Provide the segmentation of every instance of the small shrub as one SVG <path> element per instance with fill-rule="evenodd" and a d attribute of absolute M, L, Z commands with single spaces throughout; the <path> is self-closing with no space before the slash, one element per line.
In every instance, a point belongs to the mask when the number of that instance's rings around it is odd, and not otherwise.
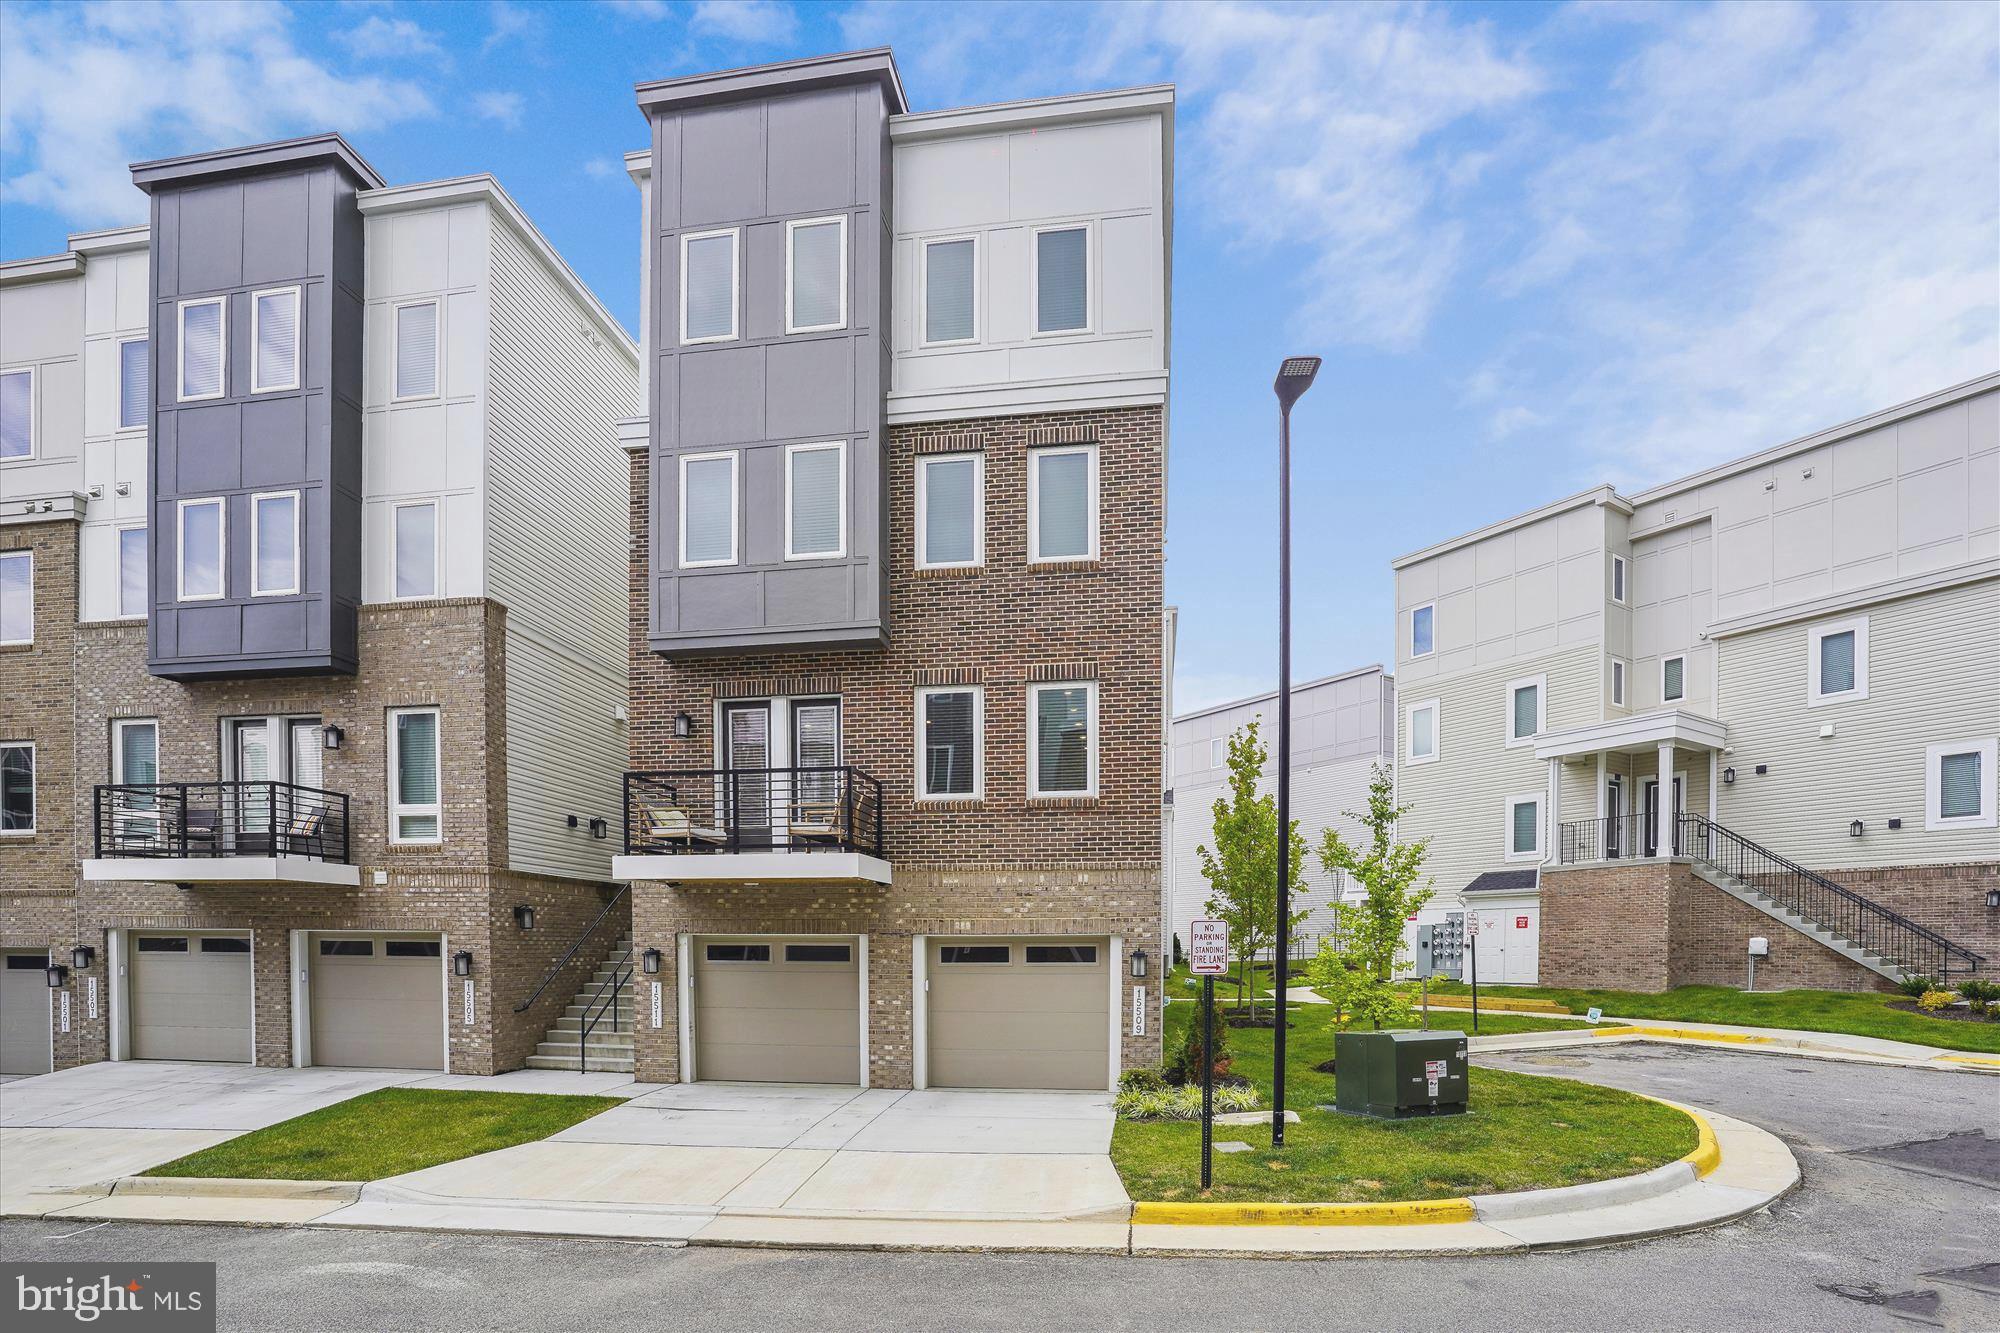
<path fill-rule="evenodd" d="M 1955 997 L 1951 991 L 1933 989 L 1924 993 L 1917 1000 L 1918 1007 L 1926 1013 L 1936 1013 L 1954 1003 Z"/>
<path fill-rule="evenodd" d="M 1129 1120 L 1174 1121 L 1198 1121 L 1201 1113 L 1201 1089 L 1197 1084 L 1173 1088 L 1121 1091 L 1114 1099 L 1114 1109 L 1119 1118 Z M 1258 1109 L 1259 1096 L 1254 1087 L 1226 1085 L 1214 1088 L 1213 1107 L 1217 1114 L 1246 1111 Z"/>
<path fill-rule="evenodd" d="M 1937 989 L 1938 984 L 1935 978 L 1920 974 L 1913 974 L 1904 976 L 1897 984 L 1898 989 L 1906 996 L 1919 999 L 1926 993 Z"/>
<path fill-rule="evenodd" d="M 2000 982 L 1976 979 L 1967 979 L 1957 985 L 1958 993 L 1967 1003 L 1973 1013 L 1983 1015 L 1990 1012 L 1995 1002 L 2000 1000 Z"/>
<path fill-rule="evenodd" d="M 1168 1063 L 1167 1076 L 1172 1083 L 1200 1084 L 1202 1071 L 1202 1056 L 1201 1015 L 1198 1007 L 1183 1031 L 1181 1043 Z M 1218 1014 L 1213 1025 L 1213 1070 L 1218 1079 L 1228 1074 L 1233 1059 L 1230 1049 L 1229 1026 L 1223 1016 Z"/>
<path fill-rule="evenodd" d="M 1135 1068 L 1124 1071 L 1120 1076 L 1119 1085 L 1120 1092 L 1136 1091 L 1149 1092 L 1165 1090 L 1168 1084 L 1163 1070 L 1152 1068 Z"/>

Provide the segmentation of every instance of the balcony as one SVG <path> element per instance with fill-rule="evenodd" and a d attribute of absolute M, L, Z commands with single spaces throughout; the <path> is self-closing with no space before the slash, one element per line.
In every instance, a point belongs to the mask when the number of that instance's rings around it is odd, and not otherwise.
<path fill-rule="evenodd" d="M 624 854 L 614 858 L 614 879 L 663 880 L 674 882 L 844 880 L 890 883 L 890 867 L 885 857 L 881 782 L 853 767 L 837 766 L 628 772 L 624 781 Z"/>
<path fill-rule="evenodd" d="M 1564 822 L 1559 829 L 1559 863 L 1563 865 L 1583 864 L 1609 860 L 1638 859 L 1681 855 L 1680 846 L 1686 830 L 1679 828 L 1671 829 L 1672 845 L 1661 848 L 1656 814 L 1640 813 L 1576 821 Z M 1683 815 L 1676 823 L 1685 823 Z"/>
<path fill-rule="evenodd" d="M 86 881 L 149 881 L 200 884 L 286 883 L 355 887 L 359 885 L 359 868 L 350 864 L 350 810 L 346 794 L 281 782 L 247 781 L 100 785 L 93 790 L 93 856 L 82 863 Z"/>

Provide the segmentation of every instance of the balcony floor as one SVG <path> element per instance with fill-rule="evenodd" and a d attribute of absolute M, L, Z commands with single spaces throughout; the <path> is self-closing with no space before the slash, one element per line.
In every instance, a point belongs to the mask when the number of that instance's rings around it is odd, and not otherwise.
<path fill-rule="evenodd" d="M 86 858 L 81 863 L 85 881 L 140 881 L 197 884 L 245 884 L 278 883 L 352 888 L 360 885 L 360 866 L 293 856 L 231 856 L 227 857 L 154 857 Z"/>
<path fill-rule="evenodd" d="M 886 885 L 892 883 L 892 867 L 889 861 L 862 853 L 824 852 L 767 852 L 622 855 L 613 857 L 612 878 L 616 881 L 671 881 L 704 883 L 752 881 L 833 881 L 866 882 Z"/>

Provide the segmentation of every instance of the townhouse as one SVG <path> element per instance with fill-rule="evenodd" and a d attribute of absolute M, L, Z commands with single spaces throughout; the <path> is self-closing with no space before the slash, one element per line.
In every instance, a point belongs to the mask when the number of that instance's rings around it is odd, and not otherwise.
<path fill-rule="evenodd" d="M 132 180 L 150 199 L 149 225 L 74 237 L 63 255 L 0 264 L 0 766 L 6 785 L 0 835 L 1 1052 L 11 1074 L 113 1057 L 430 1068 L 487 1074 L 530 1062 L 595 960 L 564 954 L 580 929 L 597 922 L 599 953 L 624 927 L 608 903 L 625 739 L 623 460 L 614 425 L 638 404 L 638 349 L 490 176 L 391 187 L 337 134 L 135 165 Z"/>
<path fill-rule="evenodd" d="M 1463 912 L 1478 923 L 1481 979 L 1662 989 L 1688 983 L 1878 989 L 1906 974 L 1959 977 L 2000 965 L 2000 825 L 1996 825 L 1996 736 L 2000 734 L 2000 375 L 1992 375 L 1627 496 L 1601 486 L 1396 559 L 1398 770 L 1406 837 L 1430 837 L 1440 913 Z"/>
<path fill-rule="evenodd" d="M 1162 934 L 1161 815 L 1169 622 L 1162 597 L 1173 91 L 1158 87 L 911 115 L 886 49 L 647 83 L 637 89 L 651 145 L 627 161 L 642 196 L 646 413 L 625 427 L 631 458 L 631 759 L 617 878 L 630 885 L 640 1078 L 808 1081 L 887 1087 L 1109 1087 L 1122 1067 L 1158 1062 Z"/>

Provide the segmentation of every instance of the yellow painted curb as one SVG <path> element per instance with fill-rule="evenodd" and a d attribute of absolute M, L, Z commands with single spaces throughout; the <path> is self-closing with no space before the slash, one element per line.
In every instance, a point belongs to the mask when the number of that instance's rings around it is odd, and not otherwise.
<path fill-rule="evenodd" d="M 1470 1222 L 1476 1220 L 1476 1212 L 1469 1198 L 1373 1203 L 1229 1203 L 1201 1202 L 1181 1203 L 1141 1202 L 1134 1204 L 1131 1221 L 1135 1224 L 1198 1225 L 1401 1225 Z"/>
<path fill-rule="evenodd" d="M 1704 1177 L 1712 1172 L 1721 1164 L 1722 1156 L 1718 1141 L 1711 1126 L 1704 1116 L 1686 1107 L 1676 1107 L 1695 1121 L 1699 1136 L 1697 1148 L 1679 1160 L 1687 1162 L 1694 1170 L 1698 1178 Z"/>
<path fill-rule="evenodd" d="M 2000 1068 L 2000 1057 L 1989 1057 L 1962 1055 L 1942 1055 L 1934 1058 L 1941 1061 L 1989 1067 Z"/>
<path fill-rule="evenodd" d="M 1479 1007 L 1481 1012 L 1499 1012 L 1554 1016 L 1572 1016 L 1574 1011 L 1553 1001 L 1535 1000 L 1490 1000 L 1482 997 Z M 1428 997 L 1431 1008 L 1447 1008 L 1457 1010 L 1471 1010 L 1469 997 L 1455 994 L 1435 995 Z"/>
<path fill-rule="evenodd" d="M 1657 1038 L 1747 1044 L 1771 1044 L 1774 1039 L 1769 1037 L 1736 1033 L 1714 1032 L 1693 1029 L 1631 1025 L 1633 1026 L 1601 1027 L 1590 1029 L 1592 1035 L 1600 1037 L 1631 1035 L 1640 1035 Z"/>

